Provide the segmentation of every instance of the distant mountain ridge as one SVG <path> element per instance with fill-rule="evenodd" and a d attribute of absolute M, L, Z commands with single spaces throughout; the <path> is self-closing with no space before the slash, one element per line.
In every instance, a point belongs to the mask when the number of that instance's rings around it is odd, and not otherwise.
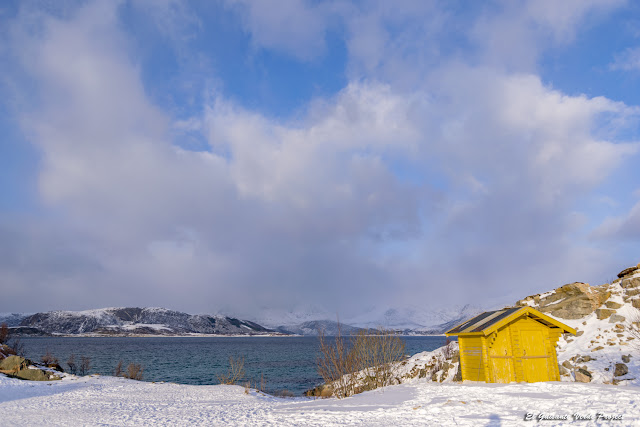
<path fill-rule="evenodd" d="M 353 334 L 363 329 L 376 329 L 380 327 L 407 335 L 437 335 L 482 311 L 479 307 L 467 305 L 435 310 L 417 307 L 394 308 L 383 310 L 372 309 L 358 316 L 337 321 L 337 316 L 317 307 L 311 307 L 308 311 L 304 309 L 279 312 L 275 310 L 267 311 L 268 315 L 252 320 L 241 320 L 231 316 L 215 315 L 195 315 L 163 308 L 119 307 L 80 311 L 54 311 L 31 314 L 9 313 L 0 313 L 0 323 L 7 323 L 15 333 L 26 335 L 172 335 L 193 334 L 248 335 L 275 333 L 314 336 L 321 330 L 327 335 L 336 335 L 339 327 L 341 333 L 345 335 Z"/>
<path fill-rule="evenodd" d="M 224 335 L 261 335 L 275 332 L 256 323 L 227 316 L 195 315 L 162 308 L 150 308 L 126 307 L 124 308 L 109 308 L 81 311 L 53 311 L 24 315 L 21 319 L 19 314 L 0 315 L 0 322 L 6 322 L 16 333 L 31 334 L 69 335 L 157 335 L 209 334 Z"/>
<path fill-rule="evenodd" d="M 319 330 L 324 330 L 326 335 L 335 335 L 338 330 L 338 319 L 342 334 L 351 334 L 363 329 L 375 329 L 382 328 L 406 335 L 439 335 L 454 326 L 484 311 L 482 308 L 468 304 L 461 306 L 453 306 L 434 310 L 426 307 L 413 306 L 397 308 L 378 309 L 373 308 L 357 316 L 337 319 L 337 315 L 316 306 L 308 308 L 302 307 L 297 310 L 280 311 L 274 310 L 266 310 L 257 316 L 255 321 L 275 330 L 302 335 L 317 335 Z"/>
<path fill-rule="evenodd" d="M 362 328 L 341 324 L 335 321 L 327 320 L 316 320 L 314 321 L 308 321 L 295 325 L 285 326 L 281 326 L 275 329 L 282 333 L 299 335 L 312 336 L 318 335 L 319 331 L 323 331 L 326 336 L 337 336 L 339 331 L 341 335 L 350 335 L 358 333 Z"/>

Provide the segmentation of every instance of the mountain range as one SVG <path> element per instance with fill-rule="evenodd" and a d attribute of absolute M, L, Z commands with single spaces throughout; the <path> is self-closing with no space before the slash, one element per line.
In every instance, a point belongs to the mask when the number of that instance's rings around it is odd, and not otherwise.
<path fill-rule="evenodd" d="M 218 315 L 193 315 L 163 308 L 140 308 L 136 307 L 110 308 L 80 311 L 54 311 L 31 314 L 12 313 L 0 314 L 0 323 L 6 323 L 16 335 L 177 335 L 200 334 L 231 335 L 253 335 L 274 334 L 315 335 L 322 329 L 326 335 L 335 335 L 339 332 L 348 335 L 363 329 L 372 329 L 383 328 L 407 335 L 430 334 L 441 334 L 451 326 L 457 324 L 481 311 L 478 307 L 467 305 L 432 311 L 422 308 L 410 307 L 381 310 L 373 308 L 359 316 L 338 321 L 337 317 L 326 311 L 313 307 L 296 311 L 286 311 L 266 310 L 253 321 L 238 319 L 232 316 Z"/>
<path fill-rule="evenodd" d="M 357 316 L 342 318 L 317 306 L 302 307 L 295 310 L 283 310 L 263 309 L 253 320 L 258 323 L 278 331 L 304 335 L 317 335 L 319 329 L 324 329 L 327 335 L 335 335 L 340 325 L 341 334 L 349 334 L 361 329 L 374 329 L 383 328 L 407 335 L 438 335 L 467 319 L 483 311 L 481 307 L 470 305 L 464 305 L 437 309 L 429 309 L 428 307 L 410 306 L 391 308 L 384 308 L 372 307 Z"/>
<path fill-rule="evenodd" d="M 194 315 L 162 308 L 147 308 L 129 307 L 127 308 L 109 308 L 81 311 L 55 311 L 21 315 L 14 313 L 0 315 L 0 323 L 7 323 L 11 328 L 14 334 L 27 335 L 177 335 L 200 334 L 233 335 L 263 335 L 275 332 L 254 322 L 227 316 Z"/>

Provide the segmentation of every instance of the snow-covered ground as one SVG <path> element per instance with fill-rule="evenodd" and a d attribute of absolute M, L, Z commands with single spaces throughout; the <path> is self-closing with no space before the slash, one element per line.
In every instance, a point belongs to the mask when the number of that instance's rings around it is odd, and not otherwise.
<path fill-rule="evenodd" d="M 640 425 L 640 388 L 633 386 L 621 387 L 609 385 L 559 382 L 526 384 L 436 383 L 420 380 L 368 392 L 341 400 L 335 399 L 278 398 L 264 395 L 252 390 L 247 395 L 241 386 L 200 386 L 139 382 L 122 378 L 95 376 L 83 377 L 67 376 L 60 381 L 34 382 L 12 379 L 0 374 L 0 422 L 3 426 L 74 425 L 290 425 L 313 426 L 344 425 L 452 425 L 467 426 L 490 425 L 500 426 L 521 425 L 538 425 L 536 421 L 524 422 L 525 415 L 529 412 L 534 419 L 541 414 L 557 417 L 567 417 L 566 421 L 545 421 L 543 425 Z M 598 413 L 622 418 L 616 421 L 596 420 Z M 592 421 L 574 421 L 573 414 L 591 417 Z"/>

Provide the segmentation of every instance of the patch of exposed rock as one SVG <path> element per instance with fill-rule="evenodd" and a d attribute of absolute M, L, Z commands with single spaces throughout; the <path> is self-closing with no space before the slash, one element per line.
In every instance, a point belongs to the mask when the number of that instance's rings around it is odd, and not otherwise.
<path fill-rule="evenodd" d="M 543 313 L 548 313 L 556 317 L 566 319 L 578 319 L 586 316 L 592 313 L 608 299 L 611 293 L 607 288 L 599 287 L 591 287 L 588 283 L 576 282 L 559 287 L 553 292 L 531 296 L 517 302 L 516 305 L 521 306 L 533 306 Z"/>
<path fill-rule="evenodd" d="M 0 362 L 0 372 L 12 377 L 25 380 L 40 381 L 45 381 L 58 380 L 61 378 L 49 370 L 37 368 L 31 361 L 22 357 L 13 355 L 7 357 Z"/>
<path fill-rule="evenodd" d="M 640 270 L 640 263 L 636 266 L 630 267 L 623 270 L 616 276 L 621 279 L 627 276 L 630 276 L 634 274 Z"/>

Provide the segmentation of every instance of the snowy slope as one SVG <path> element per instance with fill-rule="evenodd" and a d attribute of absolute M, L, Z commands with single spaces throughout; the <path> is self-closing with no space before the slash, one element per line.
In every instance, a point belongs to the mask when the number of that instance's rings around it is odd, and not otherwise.
<path fill-rule="evenodd" d="M 557 319 L 575 328 L 579 336 L 561 338 L 558 344 L 558 360 L 560 364 L 564 363 L 569 369 L 580 367 L 592 373 L 592 382 L 629 384 L 640 385 L 640 337 L 631 331 L 633 321 L 640 321 L 640 313 L 632 304 L 632 300 L 624 301 L 623 297 L 625 290 L 619 282 L 608 285 L 611 295 L 601 307 L 606 309 L 607 305 L 612 306 L 621 305 L 615 311 L 618 318 L 611 316 L 599 320 L 597 311 L 582 318 L 573 320 L 565 319 Z M 625 375 L 615 376 L 616 364 L 624 364 L 629 372 Z M 575 379 L 575 374 L 569 373 L 569 377 L 563 376 L 564 380 Z M 630 278 L 640 278 L 639 272 Z"/>
<path fill-rule="evenodd" d="M 434 383 L 421 379 L 409 383 L 363 393 L 341 400 L 334 399 L 276 398 L 252 390 L 247 393 L 241 386 L 200 386 L 139 382 L 122 378 L 93 376 L 80 378 L 69 376 L 60 381 L 36 383 L 10 379 L 0 374 L 0 411 L 3 425 L 117 425 L 121 426 L 162 425 L 226 425 L 235 426 L 258 425 L 317 426 L 358 425 L 376 426 L 405 425 L 436 426 L 449 425 L 468 426 L 489 425 L 496 426 L 539 425 L 535 421 L 527 423 L 523 421 L 528 412 L 534 418 L 542 414 L 568 419 L 557 421 L 544 421 L 545 426 L 568 425 L 640 425 L 640 388 L 576 383 L 495 384 L 473 383 Z M 598 413 L 622 418 L 611 423 L 596 419 Z M 591 421 L 573 422 L 573 414 L 590 417 Z"/>

